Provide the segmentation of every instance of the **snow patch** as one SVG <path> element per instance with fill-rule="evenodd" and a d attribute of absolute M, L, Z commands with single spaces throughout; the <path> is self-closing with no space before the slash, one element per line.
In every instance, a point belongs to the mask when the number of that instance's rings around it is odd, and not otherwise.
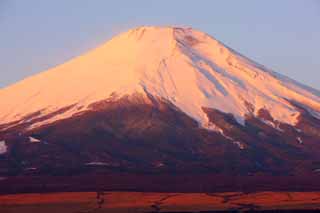
<path fill-rule="evenodd" d="M 160 168 L 164 166 L 166 165 L 162 162 L 156 162 L 152 164 L 155 166 L 153 167 Z"/>
<path fill-rule="evenodd" d="M 239 148 L 240 149 L 242 150 L 246 148 L 245 147 L 240 141 L 233 141 L 233 144 L 237 145 Z"/>
<path fill-rule="evenodd" d="M 42 141 L 38 139 L 30 136 L 29 138 L 29 142 L 32 143 L 38 143 Z"/>
<path fill-rule="evenodd" d="M 276 128 L 275 124 L 271 121 L 263 119 L 260 119 L 262 122 L 269 126 L 273 128 Z"/>
<path fill-rule="evenodd" d="M 85 165 L 92 166 L 108 166 L 111 164 L 104 162 L 100 162 L 97 161 L 93 162 L 85 163 Z"/>
<path fill-rule="evenodd" d="M 237 147 L 238 145 L 238 148 L 242 150 L 246 148 L 245 147 L 242 142 L 236 140 L 229 136 L 225 134 L 223 129 L 212 123 L 210 123 L 207 127 L 208 129 L 213 131 L 219 133 L 227 139 L 231 141 L 232 141 L 232 143 L 236 145 Z"/>
<path fill-rule="evenodd" d="M 303 144 L 303 139 L 302 141 L 301 137 L 298 137 L 296 138 L 299 144 Z"/>
<path fill-rule="evenodd" d="M 8 148 L 5 141 L 0 141 L 0 155 L 3 154 L 5 154 L 8 150 Z"/>
<path fill-rule="evenodd" d="M 260 119 L 260 121 L 261 121 L 267 125 L 281 132 L 284 132 L 284 130 L 279 127 L 281 125 L 277 122 L 275 123 L 269 120 L 264 119 Z"/>
<path fill-rule="evenodd" d="M 35 167 L 28 167 L 30 168 L 25 168 L 25 171 L 34 171 L 38 169 Z"/>
<path fill-rule="evenodd" d="M 223 130 L 219 127 L 213 123 L 209 121 L 209 119 L 207 116 L 207 121 L 205 127 L 207 129 L 218 133 L 223 134 Z"/>

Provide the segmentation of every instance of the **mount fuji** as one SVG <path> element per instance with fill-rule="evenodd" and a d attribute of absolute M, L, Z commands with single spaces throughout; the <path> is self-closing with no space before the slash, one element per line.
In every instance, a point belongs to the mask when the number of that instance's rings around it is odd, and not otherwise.
<path fill-rule="evenodd" d="M 191 28 L 165 27 L 140 27 L 116 36 L 101 46 L 63 64 L 25 79 L 17 83 L 0 90 L 0 176 L 46 177 L 53 174 L 59 176 L 105 174 L 153 174 L 170 176 L 175 175 L 216 175 L 224 177 L 249 177 L 259 181 L 268 176 L 272 190 L 277 177 L 285 177 L 282 187 L 297 187 L 289 184 L 292 178 L 303 187 L 310 185 L 320 187 L 307 178 L 319 176 L 320 164 L 320 92 L 273 71 L 247 58 L 209 35 Z M 216 184 L 222 183 L 223 179 L 215 180 Z"/>

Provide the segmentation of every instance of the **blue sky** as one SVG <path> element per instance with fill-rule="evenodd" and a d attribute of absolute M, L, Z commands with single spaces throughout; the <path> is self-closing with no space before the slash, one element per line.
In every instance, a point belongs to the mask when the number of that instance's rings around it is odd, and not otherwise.
<path fill-rule="evenodd" d="M 252 59 L 272 69 L 320 90 L 320 0 L 270 0 L 266 1 L 250 0 L 237 1 L 231 0 L 216 1 L 212 0 L 189 1 L 183 0 L 119 0 L 115 1 L 109 0 L 26 0 L 0 0 L 0 87 L 4 87 L 28 76 L 62 63 L 99 45 L 118 33 L 140 25 L 167 25 L 190 26 L 208 33 L 229 46 Z"/>

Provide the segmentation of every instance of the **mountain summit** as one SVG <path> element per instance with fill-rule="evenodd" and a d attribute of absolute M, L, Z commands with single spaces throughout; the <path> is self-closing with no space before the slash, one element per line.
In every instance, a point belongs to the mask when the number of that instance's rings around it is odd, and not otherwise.
<path fill-rule="evenodd" d="M 294 101 L 306 107 L 315 114 L 320 113 L 320 100 L 319 93 L 279 75 L 248 59 L 206 34 L 189 28 L 151 27 L 140 27 L 121 34 L 94 50 L 57 67 L 24 80 L 0 91 L 0 125 L 20 120 L 33 113 L 38 113 L 37 117 L 41 118 L 60 109 L 70 107 L 63 112 L 34 123 L 31 127 L 37 127 L 47 123 L 69 117 L 76 113 L 87 110 L 90 104 L 115 96 L 119 97 L 136 93 L 152 95 L 153 97 L 165 99 L 196 120 L 202 127 L 210 128 L 210 124 L 207 114 L 203 111 L 203 107 L 217 109 L 223 112 L 232 114 L 238 122 L 243 124 L 246 115 L 252 113 L 256 115 L 260 109 L 267 109 L 273 118 L 278 121 L 294 125 L 300 113 L 292 103 Z"/>
<path fill-rule="evenodd" d="M 229 191 L 236 190 L 234 183 L 229 177 L 240 176 L 237 187 L 246 182 L 252 187 L 264 186 L 263 190 L 290 189 L 299 183 L 303 190 L 305 185 L 320 186 L 319 182 L 312 182 L 308 178 L 319 174 L 320 166 L 320 92 L 308 87 L 268 69 L 243 56 L 205 33 L 189 28 L 153 27 L 140 27 L 118 35 L 98 48 L 61 65 L 0 90 L 0 176 L 17 175 L 36 175 L 47 178 L 49 174 L 64 175 L 105 173 L 119 175 L 123 172 L 130 174 L 166 174 L 170 175 L 201 174 L 220 175 L 215 184 L 227 185 L 224 178 L 229 178 Z M 284 177 L 283 185 L 276 185 L 279 176 Z M 295 185 L 289 185 L 288 178 L 293 176 Z M 261 180 L 269 180 L 267 189 L 265 183 L 259 185 Z M 150 181 L 140 181 L 143 186 Z"/>

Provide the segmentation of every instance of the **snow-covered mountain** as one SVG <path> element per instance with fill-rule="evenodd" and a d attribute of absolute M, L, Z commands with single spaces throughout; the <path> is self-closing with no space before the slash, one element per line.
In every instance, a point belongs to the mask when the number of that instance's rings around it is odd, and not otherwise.
<path fill-rule="evenodd" d="M 124 171 L 128 172 L 187 173 L 211 173 L 229 176 L 238 175 L 259 174 L 296 175 L 302 178 L 315 174 L 320 169 L 320 92 L 274 72 L 250 60 L 208 35 L 190 28 L 152 27 L 140 27 L 121 34 L 99 47 L 66 63 L 0 90 L 0 138 L 2 149 L 0 156 L 0 175 L 15 174 L 60 174 L 89 173 L 96 169 L 111 172 Z"/>
<path fill-rule="evenodd" d="M 115 96 L 119 98 L 124 95 L 136 93 L 144 95 L 149 94 L 153 96 L 165 99 L 196 120 L 203 127 L 210 128 L 210 123 L 202 107 L 218 109 L 223 112 L 233 114 L 237 121 L 243 124 L 246 115 L 252 113 L 257 114 L 260 109 L 267 109 L 273 118 L 278 121 L 294 125 L 300 113 L 291 101 L 296 102 L 311 110 L 316 116 L 320 111 L 320 97 L 318 92 L 296 83 L 288 78 L 283 77 L 248 59 L 206 34 L 190 28 L 152 27 L 140 27 L 121 34 L 94 50 L 76 58 L 64 64 L 26 79 L 4 89 L 0 90 L 0 125 L 18 121 L 23 122 L 26 116 L 37 113 L 36 118 L 40 118 L 66 107 L 70 107 L 63 112 L 34 123 L 30 128 L 34 128 L 53 121 L 69 117 L 76 113 L 87 110 L 90 104 Z"/>

